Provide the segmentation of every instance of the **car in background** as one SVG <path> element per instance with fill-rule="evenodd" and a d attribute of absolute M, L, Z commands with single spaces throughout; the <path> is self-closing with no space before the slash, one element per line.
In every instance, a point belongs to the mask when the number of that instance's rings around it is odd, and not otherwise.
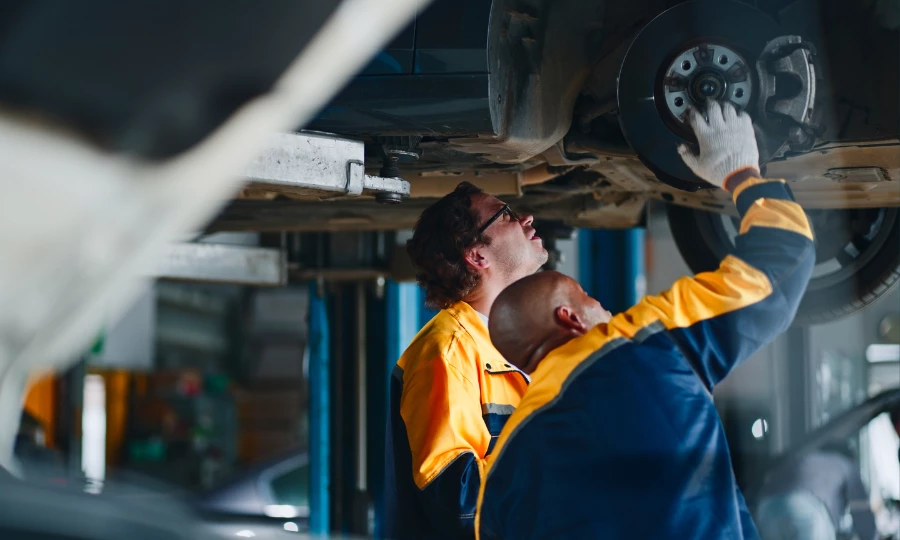
<path fill-rule="evenodd" d="M 8 475 L 0 476 L 0 538 L 35 537 L 72 540 L 77 539 L 159 538 L 212 539 L 255 538 L 260 540 L 298 538 L 311 538 L 308 533 L 309 499 L 309 468 L 307 452 L 295 451 L 257 465 L 215 488 L 198 495 L 141 475 L 118 471 L 114 478 L 100 485 L 88 481 L 81 475 L 69 477 L 64 467 L 45 468 L 39 463 L 23 463 L 28 480 L 23 481 Z M 352 540 L 353 536 L 329 535 L 328 539 Z M 23 462 L 29 460 L 28 455 L 19 455 Z"/>
<path fill-rule="evenodd" d="M 880 393 L 844 412 L 808 434 L 800 441 L 783 452 L 762 460 L 747 477 L 752 479 L 745 488 L 744 492 L 751 510 L 766 490 L 767 485 L 808 453 L 836 445 L 842 448 L 847 448 L 857 455 L 861 465 L 866 471 L 861 475 L 869 480 L 867 485 L 871 500 L 878 501 L 878 507 L 874 508 L 881 524 L 887 524 L 884 539 L 900 540 L 900 499 L 895 498 L 900 494 L 900 468 L 898 446 L 890 448 L 875 448 L 871 441 L 898 440 L 886 414 L 900 406 L 900 388 L 894 388 Z M 863 429 L 884 431 L 875 436 L 863 437 L 861 433 Z M 893 467 L 877 467 L 878 458 L 885 458 L 881 461 L 897 464 Z M 881 493 L 886 486 L 892 493 Z"/>
<path fill-rule="evenodd" d="M 10 477 L 5 477 L 0 480 L 0 538 L 38 538 L 50 540 L 117 540 L 122 538 L 154 540 L 159 538 L 182 539 L 222 539 L 176 498 L 130 486 L 100 494 L 88 494 L 75 483 L 65 486 L 50 485 L 40 482 L 26 482 Z"/>
<path fill-rule="evenodd" d="M 240 538 L 254 538 L 258 540 L 301 539 L 351 540 L 356 537 L 341 535 L 311 536 L 292 527 L 268 526 L 259 523 L 203 519 L 183 500 L 164 494 L 128 486 L 102 494 L 88 494 L 80 490 L 28 483 L 5 478 L 0 480 L 0 539 L 32 538 L 46 540 L 119 540 L 123 538 L 138 540 L 170 539 L 175 540 L 220 540 Z"/>
<path fill-rule="evenodd" d="M 249 530 L 304 532 L 308 530 L 309 506 L 309 461 L 307 452 L 298 450 L 289 452 L 256 465 L 218 486 L 199 495 L 194 501 L 194 505 L 208 521 Z"/>

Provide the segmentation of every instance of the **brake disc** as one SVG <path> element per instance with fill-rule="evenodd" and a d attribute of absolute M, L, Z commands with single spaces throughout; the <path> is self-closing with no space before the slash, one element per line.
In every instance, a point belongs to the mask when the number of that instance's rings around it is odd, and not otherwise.
<path fill-rule="evenodd" d="M 662 13 L 644 27 L 631 45 L 622 63 L 618 81 L 619 122 L 624 136 L 646 166 L 663 181 L 676 188 L 691 191 L 710 186 L 695 175 L 683 162 L 677 152 L 678 145 L 686 141 L 696 143 L 696 139 L 685 121 L 685 114 L 689 106 L 702 107 L 710 100 L 728 100 L 755 118 L 759 107 L 759 84 L 756 63 L 767 43 L 779 34 L 779 26 L 763 13 L 745 4 L 729 0 L 693 0 L 678 5 Z"/>

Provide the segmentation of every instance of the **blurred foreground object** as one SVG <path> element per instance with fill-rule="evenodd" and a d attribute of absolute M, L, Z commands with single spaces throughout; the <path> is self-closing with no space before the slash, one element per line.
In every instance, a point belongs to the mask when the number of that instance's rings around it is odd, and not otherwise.
<path fill-rule="evenodd" d="M 140 277 L 159 260 L 168 244 L 201 227 L 241 185 L 240 171 L 260 152 L 271 133 L 299 129 L 425 3 L 417 0 L 349 0 L 309 3 L 218 3 L 214 9 L 171 2 L 97 2 L 87 6 L 58 2 L 13 2 L 0 9 L 0 232 L 0 426 L 0 467 L 16 471 L 12 450 L 29 373 L 67 368 L 106 322 L 118 316 L 134 298 L 142 284 Z"/>

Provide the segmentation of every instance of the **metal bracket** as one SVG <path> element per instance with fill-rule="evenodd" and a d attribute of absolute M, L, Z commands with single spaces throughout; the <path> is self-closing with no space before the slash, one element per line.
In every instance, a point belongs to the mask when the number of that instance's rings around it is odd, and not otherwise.
<path fill-rule="evenodd" d="M 817 72 L 815 68 L 815 47 L 798 36 L 780 36 L 767 43 L 757 62 L 760 89 L 758 97 L 759 120 L 765 129 L 781 133 L 792 150 L 803 151 L 810 149 L 822 133 L 824 128 L 814 123 Z"/>
<path fill-rule="evenodd" d="M 364 162 L 357 160 L 351 160 L 347 162 L 347 181 L 345 190 L 348 196 L 357 196 L 362 194 L 365 182 L 365 171 Z"/>
<path fill-rule="evenodd" d="M 376 195 L 388 193 L 398 198 L 409 197 L 410 183 L 398 178 L 382 179 L 365 175 L 364 156 L 364 143 L 323 133 L 304 132 L 300 133 L 283 133 L 272 136 L 265 151 L 244 170 L 244 176 L 250 180 L 251 188 L 288 194 L 313 196 L 322 198 L 355 197 L 368 193 Z"/>
<path fill-rule="evenodd" d="M 377 176 L 365 175 L 364 180 L 364 186 L 366 190 L 377 191 L 379 192 L 400 194 L 404 198 L 409 196 L 409 183 L 401 178 L 388 178 Z"/>

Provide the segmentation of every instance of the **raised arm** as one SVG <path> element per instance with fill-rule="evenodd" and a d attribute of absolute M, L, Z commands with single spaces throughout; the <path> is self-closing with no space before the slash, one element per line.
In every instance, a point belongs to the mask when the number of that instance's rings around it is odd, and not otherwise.
<path fill-rule="evenodd" d="M 626 319 L 657 319 L 664 325 L 705 384 L 710 390 L 740 362 L 773 339 L 790 325 L 807 285 L 815 260 L 812 230 L 804 213 L 784 181 L 762 179 L 759 174 L 757 146 L 750 117 L 727 105 L 714 104 L 708 111 L 708 122 L 698 113 L 692 112 L 691 123 L 699 140 L 700 154 L 695 156 L 686 146 L 679 149 L 685 161 L 698 175 L 715 185 L 731 191 L 742 220 L 735 250 L 723 260 L 717 270 L 678 280 L 671 289 L 657 296 L 648 297 L 626 312 Z"/>

